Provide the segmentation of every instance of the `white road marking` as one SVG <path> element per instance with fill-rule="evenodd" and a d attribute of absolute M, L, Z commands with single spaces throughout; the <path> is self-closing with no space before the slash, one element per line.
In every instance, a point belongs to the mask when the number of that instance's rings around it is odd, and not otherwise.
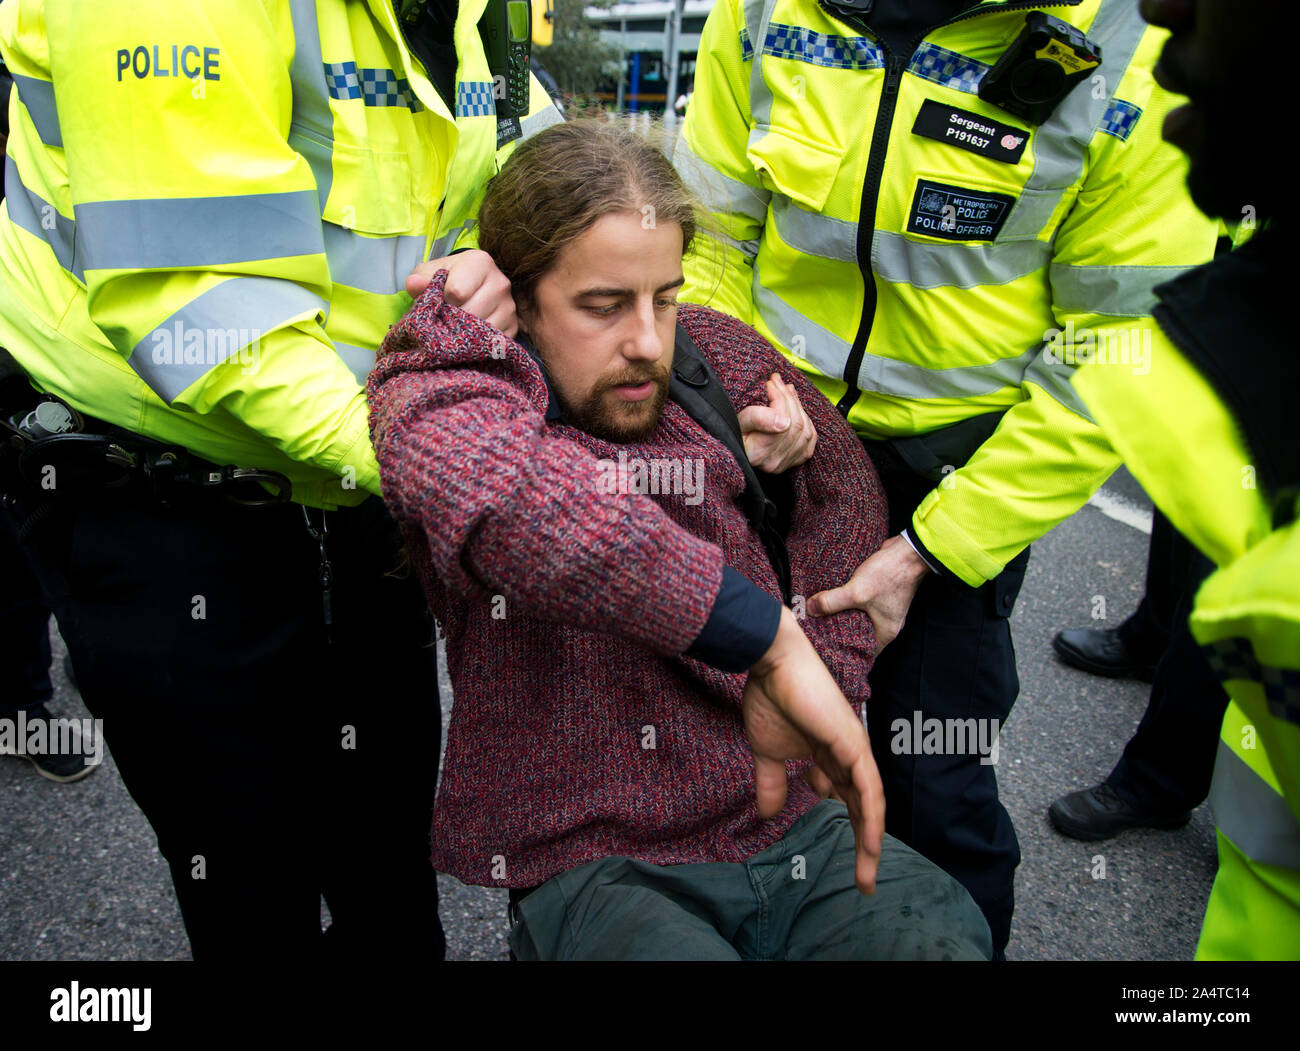
<path fill-rule="evenodd" d="M 1112 492 L 1102 487 L 1089 499 L 1088 504 L 1114 520 L 1130 526 L 1148 535 L 1152 532 L 1153 511 L 1148 507 L 1144 507 L 1123 496 Z"/>

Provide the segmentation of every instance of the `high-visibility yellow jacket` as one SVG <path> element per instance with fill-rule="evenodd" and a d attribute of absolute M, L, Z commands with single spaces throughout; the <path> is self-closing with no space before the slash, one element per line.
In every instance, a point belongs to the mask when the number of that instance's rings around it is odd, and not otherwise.
<path fill-rule="evenodd" d="M 1103 63 L 1038 128 L 978 98 L 977 84 L 1022 30 L 1029 4 L 986 0 L 924 38 L 910 56 L 893 55 L 865 31 L 808 0 L 718 0 L 703 31 L 693 101 L 674 155 L 675 164 L 715 218 L 719 232 L 687 261 L 685 296 L 747 320 L 804 370 L 864 437 L 881 438 L 924 434 L 977 415 L 1006 410 L 996 432 L 922 501 L 911 522 L 914 535 L 954 573 L 972 586 L 992 578 L 1023 548 L 1079 508 L 1120 461 L 1068 385 L 1074 367 L 1091 352 L 1144 361 L 1152 286 L 1212 257 L 1216 226 L 1193 208 L 1184 189 L 1185 159 L 1159 135 L 1174 98 L 1155 86 L 1150 72 L 1166 34 L 1143 24 L 1132 0 L 1069 0 L 1046 8 L 1101 45 Z"/>
<path fill-rule="evenodd" d="M 10 0 L 0 6 L 0 50 L 14 77 L 4 211 L 0 213 L 0 339 L 39 387 L 94 416 L 225 464 L 270 468 L 289 477 L 298 502 L 324 507 L 355 504 L 379 488 L 361 383 L 388 328 L 409 306 L 404 280 L 416 263 L 473 242 L 471 224 L 487 182 L 514 144 L 499 142 L 492 81 L 476 27 L 486 0 L 461 0 L 454 35 L 458 58 L 453 116 L 405 42 L 390 0 L 162 0 L 113 5 L 57 0 Z M 562 118 L 534 78 L 531 113 L 513 133 L 528 135 Z"/>
<path fill-rule="evenodd" d="M 1220 865 L 1209 901 L 1197 953 L 1197 959 L 1300 959 L 1300 516 L 1296 493 L 1280 497 L 1295 502 L 1290 522 L 1275 529 L 1263 488 L 1256 483 L 1256 460 L 1243 440 L 1241 424 L 1201 371 L 1158 328 L 1149 372 L 1139 377 L 1098 363 L 1080 370 L 1074 385 L 1138 480 L 1174 525 L 1220 567 L 1198 591 L 1189 626 L 1232 699 L 1224 719 L 1210 797 L 1217 828 Z M 1234 347 L 1220 346 L 1217 352 L 1232 361 Z M 1288 313 L 1285 302 L 1270 307 L 1281 317 Z M 1291 397 L 1283 387 L 1276 396 Z"/>

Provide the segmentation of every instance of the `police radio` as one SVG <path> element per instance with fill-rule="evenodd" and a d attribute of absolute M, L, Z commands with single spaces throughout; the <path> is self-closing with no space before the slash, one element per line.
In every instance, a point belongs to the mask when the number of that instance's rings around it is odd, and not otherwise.
<path fill-rule="evenodd" d="M 490 0 L 478 25 L 493 82 L 493 95 L 498 118 L 521 118 L 527 115 L 530 94 L 529 65 L 532 36 L 531 0 Z"/>
<path fill-rule="evenodd" d="M 1074 26 L 1041 12 L 1032 12 L 1027 17 L 1023 32 L 982 79 L 978 92 L 979 97 L 1035 125 L 1041 125 L 1075 86 L 1102 63 L 1101 49 Z"/>

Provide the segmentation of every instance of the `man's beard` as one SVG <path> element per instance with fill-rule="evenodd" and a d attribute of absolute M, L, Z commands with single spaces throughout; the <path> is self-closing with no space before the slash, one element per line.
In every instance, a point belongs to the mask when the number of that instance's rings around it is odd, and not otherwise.
<path fill-rule="evenodd" d="M 610 379 L 601 382 L 587 397 L 577 404 L 571 404 L 560 398 L 567 423 L 599 439 L 621 444 L 633 442 L 648 435 L 657 425 L 668 396 L 669 374 L 667 369 L 649 365 L 629 367 Z M 633 404 L 608 396 L 616 386 L 638 385 L 654 381 L 656 389 L 649 398 Z"/>

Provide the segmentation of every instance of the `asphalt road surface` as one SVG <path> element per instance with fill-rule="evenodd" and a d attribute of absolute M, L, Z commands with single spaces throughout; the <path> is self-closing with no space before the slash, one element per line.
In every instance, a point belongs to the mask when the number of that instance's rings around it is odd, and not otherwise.
<path fill-rule="evenodd" d="M 1090 504 L 1034 546 L 1029 572 L 1012 621 L 1022 685 L 1020 698 L 1001 736 L 997 772 L 1003 799 L 1018 829 L 1023 857 L 1017 876 L 1017 906 L 1008 957 L 1014 960 L 1191 960 L 1216 864 L 1213 821 L 1206 805 L 1197 809 L 1188 827 L 1176 832 L 1132 831 L 1099 845 L 1076 842 L 1052 830 L 1045 809 L 1059 794 L 1098 783 L 1107 774 L 1144 712 L 1148 688 L 1139 683 L 1096 678 L 1060 665 L 1051 654 L 1050 637 L 1062 627 L 1116 626 L 1131 612 L 1142 595 L 1150 505 L 1131 477 L 1121 470 Z M 184 960 L 190 954 L 169 878 L 150 828 L 126 792 L 111 757 L 92 776 L 68 786 L 48 782 L 20 757 L 0 757 L 0 960 Z M 442 910 L 450 960 L 506 959 L 505 891 L 468 887 L 442 877 Z M 89 715 L 61 671 L 62 644 L 55 633 L 56 713 L 76 718 Z M 1104 598 L 1106 620 L 1093 620 L 1097 596 Z M 450 710 L 451 691 L 443 673 L 443 708 Z"/>

